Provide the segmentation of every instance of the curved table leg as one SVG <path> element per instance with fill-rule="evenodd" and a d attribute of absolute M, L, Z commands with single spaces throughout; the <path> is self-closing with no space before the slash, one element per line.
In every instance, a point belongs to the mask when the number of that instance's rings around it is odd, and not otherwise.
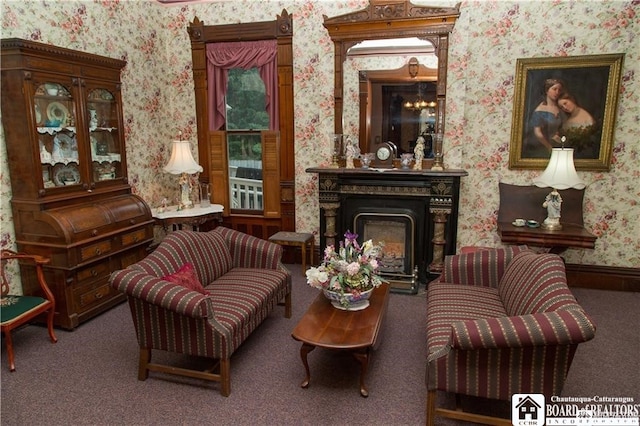
<path fill-rule="evenodd" d="M 366 398 L 369 394 L 365 384 L 365 379 L 368 367 L 369 357 L 369 352 L 368 350 L 364 352 L 354 352 L 353 355 L 361 364 L 360 387 L 360 392 L 361 396 Z"/>
<path fill-rule="evenodd" d="M 303 343 L 300 350 L 301 359 L 305 368 L 306 374 L 306 379 L 302 382 L 301 387 L 306 389 L 309 385 L 310 379 L 310 372 L 308 363 L 307 358 L 308 353 L 315 349 L 315 346 L 305 343 Z"/>

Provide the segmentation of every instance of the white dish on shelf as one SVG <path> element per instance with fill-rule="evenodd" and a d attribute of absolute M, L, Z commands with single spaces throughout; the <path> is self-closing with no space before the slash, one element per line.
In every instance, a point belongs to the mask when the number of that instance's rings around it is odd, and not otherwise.
<path fill-rule="evenodd" d="M 47 107 L 47 116 L 48 120 L 52 121 L 56 121 L 60 122 L 62 126 L 66 125 L 69 116 L 69 112 L 67 108 L 62 103 L 58 102 L 51 102 Z"/>
<path fill-rule="evenodd" d="M 52 156 L 54 161 L 63 161 L 67 162 L 70 160 L 78 161 L 78 148 L 76 139 L 64 133 L 58 133 L 54 138 L 53 143 Z"/>
<path fill-rule="evenodd" d="M 53 173 L 53 180 L 56 186 L 60 186 L 76 184 L 80 182 L 80 176 L 77 163 L 70 163 L 65 165 L 61 164 L 55 165 Z"/>

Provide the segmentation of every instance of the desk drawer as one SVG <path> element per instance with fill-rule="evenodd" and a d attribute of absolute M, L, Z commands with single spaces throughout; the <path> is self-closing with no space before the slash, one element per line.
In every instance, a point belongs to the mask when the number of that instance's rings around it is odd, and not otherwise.
<path fill-rule="evenodd" d="M 107 280 L 106 276 L 105 278 L 95 282 L 89 285 L 81 286 L 74 290 L 74 294 L 75 304 L 79 313 L 88 309 L 95 305 L 97 305 L 106 301 L 110 298 L 113 291 Z"/>
<path fill-rule="evenodd" d="M 109 262 L 99 262 L 101 263 L 96 263 L 88 267 L 78 270 L 77 275 L 77 283 L 81 286 L 87 282 L 92 281 L 98 279 L 102 277 L 108 277 L 110 272 Z"/>
<path fill-rule="evenodd" d="M 124 234 L 121 236 L 122 246 L 127 246 L 135 244 L 141 242 L 147 238 L 146 228 L 143 228 L 136 231 Z"/>
<path fill-rule="evenodd" d="M 112 250 L 112 245 L 110 240 L 105 240 L 94 244 L 90 245 L 80 248 L 80 260 L 83 262 L 91 259 L 97 257 L 107 254 Z"/>

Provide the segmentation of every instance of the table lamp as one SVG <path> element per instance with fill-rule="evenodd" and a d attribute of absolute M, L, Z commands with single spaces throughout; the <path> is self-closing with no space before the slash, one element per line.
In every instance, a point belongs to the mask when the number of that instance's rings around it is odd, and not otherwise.
<path fill-rule="evenodd" d="M 584 189 L 586 185 L 578 177 L 573 160 L 574 148 L 561 148 L 553 148 L 549 162 L 545 170 L 533 183 L 539 187 L 551 187 L 552 191 L 546 196 L 543 206 L 547 208 L 548 214 L 542 225 L 543 228 L 551 230 L 559 230 L 563 228 L 560 223 L 562 199 L 558 191 L 570 188 L 580 189 Z"/>
<path fill-rule="evenodd" d="M 172 143 L 172 149 L 171 156 L 168 163 L 163 169 L 167 172 L 176 175 L 180 175 L 179 183 L 181 191 L 180 200 L 178 210 L 194 207 L 190 198 L 191 186 L 189 175 L 194 173 L 203 171 L 203 167 L 196 163 L 192 155 L 189 141 L 174 140 Z"/>

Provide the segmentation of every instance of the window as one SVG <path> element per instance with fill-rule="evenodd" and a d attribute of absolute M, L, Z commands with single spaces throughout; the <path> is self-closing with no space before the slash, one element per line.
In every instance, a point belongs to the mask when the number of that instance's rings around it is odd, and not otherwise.
<path fill-rule="evenodd" d="M 231 209 L 256 210 L 263 211 L 262 152 L 262 142 L 261 131 L 269 129 L 269 116 L 265 109 L 266 90 L 257 68 L 247 69 L 235 68 L 229 70 L 226 100 L 226 113 L 227 141 L 229 164 L 229 177 L 230 205 Z"/>
<path fill-rule="evenodd" d="M 294 166 L 294 146 L 292 16 L 284 10 L 272 21 L 217 25 L 206 25 L 196 17 L 188 29 L 191 41 L 198 135 L 199 162 L 205 168 L 199 179 L 211 184 L 211 202 L 224 206 L 223 223 L 227 227 L 265 238 L 277 231 L 295 229 Z M 262 183 L 263 194 L 255 196 L 252 203 L 262 209 L 242 209 L 242 202 L 231 203 L 230 178 L 247 179 L 238 177 L 238 166 L 230 167 L 229 156 L 242 155 L 244 146 L 245 155 L 259 157 L 261 164 L 262 180 L 254 179 L 248 183 Z M 265 87 L 264 107 L 259 108 L 254 94 L 248 99 L 241 93 L 260 87 L 245 82 L 246 76 L 229 76 L 229 72 L 256 75 L 256 70 L 231 70 L 256 67 Z M 267 111 L 269 122 L 266 128 L 266 114 L 254 115 L 249 121 L 241 111 L 250 107 L 256 111 Z M 259 147 L 254 140 L 260 129 L 261 143 Z M 238 97 L 235 82 L 241 83 Z M 249 125 L 257 120 L 259 125 Z M 222 82 L 231 83 L 222 87 Z M 235 134 L 228 137 L 227 132 Z"/>

